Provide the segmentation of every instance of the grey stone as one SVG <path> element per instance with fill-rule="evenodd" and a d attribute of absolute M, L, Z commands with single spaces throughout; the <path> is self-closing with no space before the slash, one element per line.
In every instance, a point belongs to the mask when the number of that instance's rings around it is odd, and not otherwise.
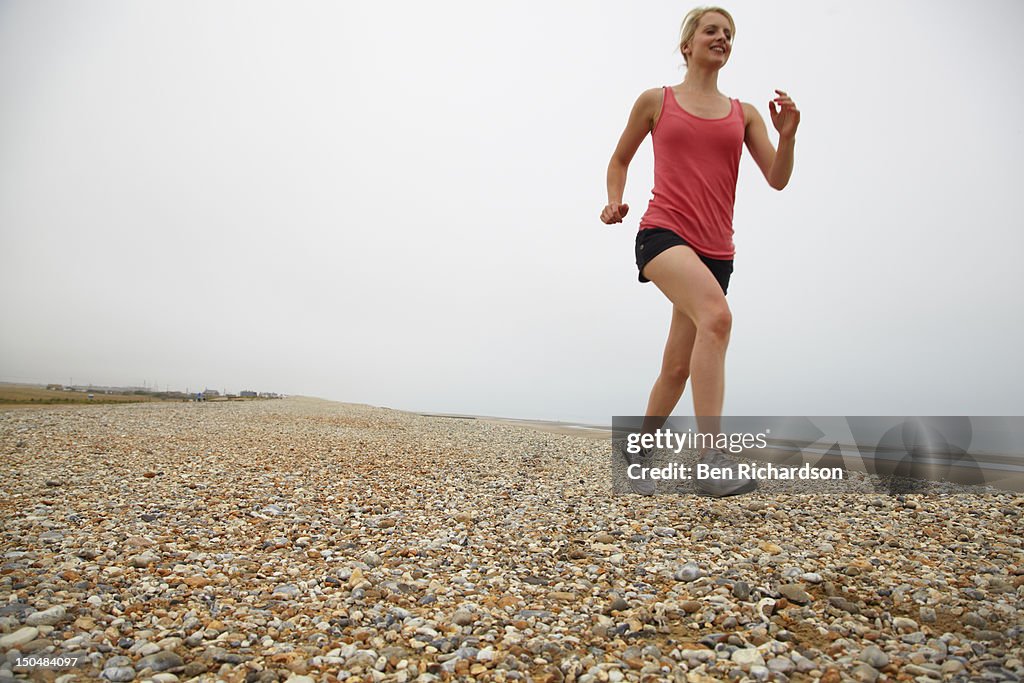
<path fill-rule="evenodd" d="M 131 566 L 137 568 L 145 568 L 154 563 L 159 561 L 160 557 L 154 553 L 148 551 L 132 557 L 127 560 Z"/>
<path fill-rule="evenodd" d="M 851 673 L 854 679 L 862 683 L 875 683 L 881 673 L 867 663 L 863 663 L 856 666 Z"/>
<path fill-rule="evenodd" d="M 752 678 L 758 681 L 766 681 L 771 675 L 771 671 L 766 666 L 760 665 L 752 665 L 749 670 L 749 673 Z"/>
<path fill-rule="evenodd" d="M 962 621 L 966 625 L 982 629 L 987 626 L 987 621 L 974 611 L 965 613 L 962 617 Z"/>
<path fill-rule="evenodd" d="M 23 645 L 35 639 L 39 632 L 37 628 L 33 627 L 24 627 L 13 632 L 0 637 L 0 649 L 7 650 Z"/>
<path fill-rule="evenodd" d="M 609 612 L 614 611 L 624 611 L 629 609 L 629 603 L 620 596 L 616 596 L 612 601 L 608 609 Z"/>
<path fill-rule="evenodd" d="M 977 640 L 986 641 L 999 641 L 1003 640 L 1003 634 L 997 631 L 991 630 L 986 630 L 978 630 L 974 635 Z"/>
<path fill-rule="evenodd" d="M 934 665 L 929 666 L 925 665 L 907 664 L 902 667 L 901 672 L 904 673 L 915 676 L 925 676 L 931 678 L 941 678 L 941 667 Z"/>
<path fill-rule="evenodd" d="M 856 604 L 847 599 L 840 596 L 832 596 L 828 598 L 830 604 L 835 607 L 851 614 L 860 614 L 860 609 Z"/>
<path fill-rule="evenodd" d="M 964 664 L 958 660 L 950 659 L 943 663 L 940 668 L 941 673 L 945 675 L 951 675 L 959 673 L 965 670 Z"/>
<path fill-rule="evenodd" d="M 47 625 L 51 626 L 57 624 L 66 617 L 66 608 L 58 605 L 39 612 L 28 615 L 25 623 L 29 626 Z"/>
<path fill-rule="evenodd" d="M 677 581 L 686 582 L 691 582 L 705 575 L 704 573 L 696 563 L 692 562 L 688 562 L 677 568 L 672 577 Z"/>
<path fill-rule="evenodd" d="M 903 617 L 895 617 L 892 621 L 893 628 L 902 632 L 912 632 L 918 630 L 918 625 L 914 620 Z"/>
<path fill-rule="evenodd" d="M 778 656 L 771 659 L 767 662 L 767 667 L 771 672 L 776 673 L 788 674 L 795 669 L 795 665 L 788 657 Z"/>
<path fill-rule="evenodd" d="M 811 596 L 805 592 L 801 586 L 797 584 L 785 584 L 779 587 L 779 592 L 788 600 L 793 603 L 800 605 L 805 605 L 812 601 Z"/>
<path fill-rule="evenodd" d="M 760 651 L 755 648 L 738 648 L 732 654 L 730 659 L 740 667 L 764 666 L 765 663 Z"/>
<path fill-rule="evenodd" d="M 141 658 L 136 662 L 135 666 L 136 670 L 142 670 L 146 668 L 150 668 L 154 671 L 164 671 L 183 666 L 184 663 L 181 657 L 175 653 L 167 651 L 161 651 L 161 652 Z"/>
<path fill-rule="evenodd" d="M 880 669 L 888 665 L 890 660 L 888 655 L 877 646 L 871 645 L 864 649 L 860 654 L 858 659 L 868 664 L 877 669 Z"/>
<path fill-rule="evenodd" d="M 109 667 L 104 669 L 101 674 L 101 678 L 109 681 L 120 682 L 133 681 L 136 675 L 135 670 L 127 666 L 118 666 L 116 667 Z"/>
<path fill-rule="evenodd" d="M 291 584 L 283 584 L 275 588 L 273 592 L 272 597 L 291 599 L 297 598 L 302 594 L 299 588 Z"/>

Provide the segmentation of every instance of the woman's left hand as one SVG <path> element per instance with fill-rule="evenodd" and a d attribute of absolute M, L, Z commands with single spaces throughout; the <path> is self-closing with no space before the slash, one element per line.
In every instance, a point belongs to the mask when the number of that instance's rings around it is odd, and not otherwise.
<path fill-rule="evenodd" d="M 774 90 L 779 96 L 769 102 L 769 112 L 773 124 L 781 138 L 794 138 L 800 119 L 800 113 L 792 99 L 784 91 Z"/>

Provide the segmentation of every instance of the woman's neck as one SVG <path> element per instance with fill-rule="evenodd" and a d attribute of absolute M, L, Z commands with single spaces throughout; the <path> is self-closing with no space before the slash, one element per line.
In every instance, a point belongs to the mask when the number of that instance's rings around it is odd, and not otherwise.
<path fill-rule="evenodd" d="M 681 85 L 684 90 L 707 95 L 719 95 L 717 83 L 718 69 L 706 70 L 692 67 L 687 70 L 685 78 Z"/>

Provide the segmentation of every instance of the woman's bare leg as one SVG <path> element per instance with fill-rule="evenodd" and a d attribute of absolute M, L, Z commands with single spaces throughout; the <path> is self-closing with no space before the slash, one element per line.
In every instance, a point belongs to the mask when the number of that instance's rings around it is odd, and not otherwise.
<path fill-rule="evenodd" d="M 696 327 L 691 319 L 674 305 L 670 329 L 664 352 L 660 373 L 651 391 L 642 429 L 642 433 L 652 433 L 663 426 L 664 419 L 672 413 L 683 393 L 690 371 L 690 364 L 696 332 Z"/>
<path fill-rule="evenodd" d="M 724 401 L 724 360 L 731 330 L 732 317 L 722 289 L 707 267 L 689 246 L 675 246 L 661 253 L 645 266 L 644 275 L 656 284 L 673 304 L 675 310 L 690 319 L 695 329 L 688 369 L 691 381 L 695 413 L 700 432 L 717 434 L 720 430 L 720 417 Z M 671 396 L 671 392 L 664 392 L 665 401 L 654 407 L 661 411 Z"/>

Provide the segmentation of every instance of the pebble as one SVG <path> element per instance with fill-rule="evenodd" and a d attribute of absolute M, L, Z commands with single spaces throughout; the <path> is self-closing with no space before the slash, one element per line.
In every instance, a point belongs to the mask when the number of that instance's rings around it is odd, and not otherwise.
<path fill-rule="evenodd" d="M 966 496 L 878 495 L 864 473 L 849 473 L 868 494 L 842 499 L 842 516 L 833 514 L 838 498 L 810 490 L 796 499 L 767 482 L 755 499 L 686 498 L 684 505 L 656 505 L 611 491 L 606 439 L 553 434 L 483 419 L 440 418 L 298 397 L 274 401 L 0 409 L 0 449 L 5 459 L 5 546 L 0 555 L 0 645 L 0 680 L 11 671 L 15 650 L 80 654 L 83 663 L 65 674 L 81 680 L 220 680 L 251 683 L 345 679 L 378 683 L 453 680 L 559 681 L 881 680 L 948 677 L 975 681 L 1019 678 L 1021 631 L 1014 618 L 1024 612 L 1024 565 L 1013 529 L 1024 509 L 1022 495 L 987 490 Z"/>
<path fill-rule="evenodd" d="M 52 626 L 58 623 L 64 619 L 66 615 L 66 608 L 58 605 L 29 615 L 25 623 L 29 626 L 38 626 L 43 625 Z"/>
<path fill-rule="evenodd" d="M 779 587 L 779 592 L 789 601 L 798 605 L 804 605 L 812 601 L 811 596 L 798 584 L 786 584 Z"/>
<path fill-rule="evenodd" d="M 897 631 L 904 632 L 914 632 L 918 630 L 918 625 L 914 620 L 903 617 L 895 617 L 893 620 L 893 626 Z"/>
<path fill-rule="evenodd" d="M 997 631 L 984 629 L 983 630 L 979 630 L 973 635 L 977 640 L 984 641 L 1001 641 L 1003 638 L 1003 634 Z"/>
<path fill-rule="evenodd" d="M 180 655 L 169 651 L 161 651 L 161 652 L 143 657 L 136 662 L 135 667 L 138 670 L 149 668 L 155 671 L 163 671 L 185 665 Z"/>
<path fill-rule="evenodd" d="M 292 599 L 296 598 L 301 594 L 301 590 L 296 586 L 289 584 L 285 584 L 276 587 L 272 593 L 272 597 L 277 598 Z"/>
<path fill-rule="evenodd" d="M 854 667 L 851 672 L 852 677 L 857 681 L 864 683 L 875 683 L 878 679 L 881 673 L 869 664 L 863 663 Z"/>
<path fill-rule="evenodd" d="M 159 556 L 154 553 L 148 552 L 147 552 L 131 557 L 129 561 L 130 566 L 137 568 L 146 568 L 150 565 L 159 561 Z"/>
<path fill-rule="evenodd" d="M 764 666 L 765 664 L 763 657 L 760 651 L 755 648 L 739 648 L 732 652 L 731 656 L 731 660 L 739 666 L 748 668 L 752 666 Z"/>
<path fill-rule="evenodd" d="M 134 669 L 129 666 L 116 666 L 106 668 L 102 671 L 101 676 L 105 680 L 117 682 L 123 682 L 135 680 L 136 673 Z"/>
<path fill-rule="evenodd" d="M 970 626 L 981 629 L 986 628 L 987 622 L 985 619 L 975 612 L 971 611 L 964 614 L 962 618 L 964 624 Z"/>
<path fill-rule="evenodd" d="M 691 582 L 704 575 L 704 574 L 700 567 L 695 562 L 688 562 L 677 568 L 673 577 L 676 581 L 687 582 Z"/>
<path fill-rule="evenodd" d="M 881 669 L 888 665 L 890 660 L 889 656 L 877 646 L 871 645 L 863 650 L 858 658 L 877 669 Z"/>
<path fill-rule="evenodd" d="M 792 660 L 786 657 L 777 656 L 769 660 L 766 665 L 769 670 L 774 673 L 789 674 L 796 668 Z"/>
<path fill-rule="evenodd" d="M 629 609 L 629 604 L 626 600 L 621 597 L 617 596 L 611 602 L 608 609 L 609 612 L 614 611 L 624 611 Z"/>
<path fill-rule="evenodd" d="M 35 639 L 39 633 L 38 628 L 32 627 L 23 627 L 0 638 L 0 649 L 7 650 L 21 646 Z"/>

